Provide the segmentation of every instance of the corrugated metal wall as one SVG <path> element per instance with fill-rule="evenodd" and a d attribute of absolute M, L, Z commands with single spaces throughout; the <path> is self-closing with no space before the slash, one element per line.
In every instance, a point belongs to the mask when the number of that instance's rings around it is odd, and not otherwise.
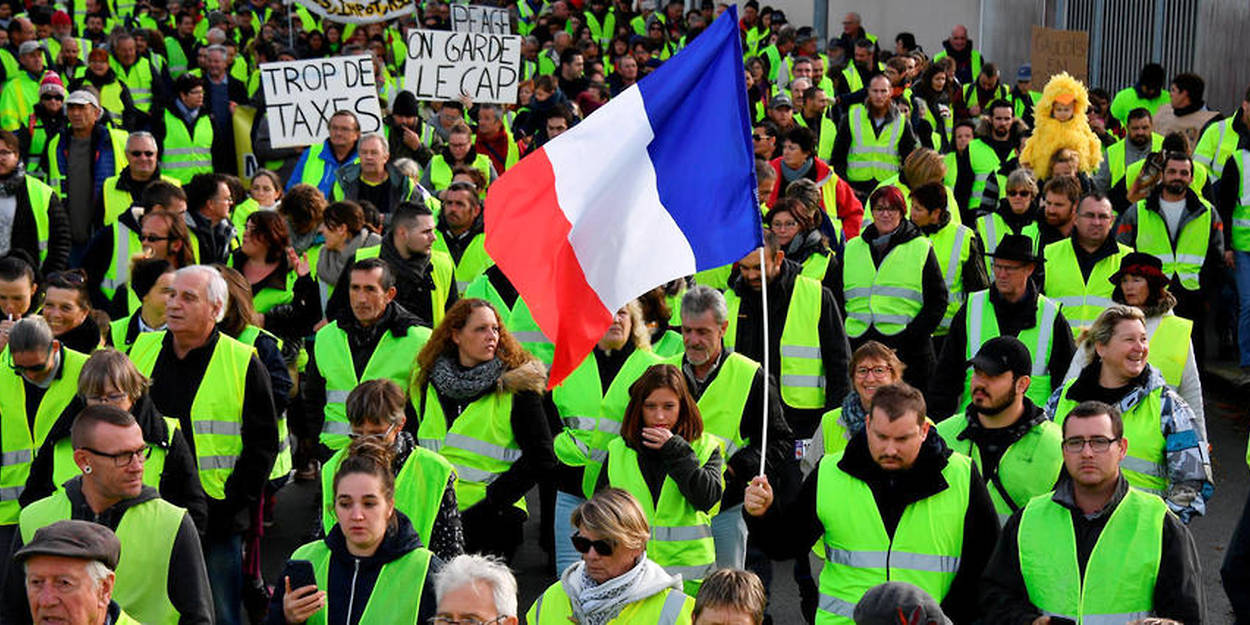
<path fill-rule="evenodd" d="M 1169 77 L 1193 68 L 1193 46 L 1197 33 L 1199 0 L 1066 0 L 1055 7 L 1064 14 L 1056 16 L 1056 22 L 1071 30 L 1087 30 L 1090 34 L 1090 83 L 1113 92 L 1134 83 L 1142 66 L 1150 62 L 1157 62 L 1163 65 Z"/>

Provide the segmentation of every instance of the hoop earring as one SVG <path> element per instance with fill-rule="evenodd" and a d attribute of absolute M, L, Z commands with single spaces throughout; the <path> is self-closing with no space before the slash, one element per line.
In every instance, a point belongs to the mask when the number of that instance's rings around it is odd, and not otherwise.
<path fill-rule="evenodd" d="M 90 465 L 86 465 L 83 469 L 84 474 L 90 474 L 94 471 Z"/>

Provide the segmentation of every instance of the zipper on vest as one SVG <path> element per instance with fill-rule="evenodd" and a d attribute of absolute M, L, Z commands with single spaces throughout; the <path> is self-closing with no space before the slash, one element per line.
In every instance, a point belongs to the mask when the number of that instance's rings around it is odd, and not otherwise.
<path fill-rule="evenodd" d="M 348 614 L 343 625 L 350 625 L 351 621 L 351 617 L 354 607 L 354 602 L 356 591 L 357 578 L 359 571 L 360 559 L 356 558 L 354 561 L 354 569 L 351 582 L 351 591 L 349 597 Z"/>

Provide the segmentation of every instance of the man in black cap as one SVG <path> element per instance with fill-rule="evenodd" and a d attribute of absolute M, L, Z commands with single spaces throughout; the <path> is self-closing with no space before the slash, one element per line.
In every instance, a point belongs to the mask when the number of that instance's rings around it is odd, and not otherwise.
<path fill-rule="evenodd" d="M 965 365 L 985 342 L 997 336 L 1016 336 L 1024 343 L 1031 356 L 1030 372 L 1031 382 L 1026 394 L 1037 406 L 1044 406 L 1053 386 L 1060 384 L 1076 349 L 1069 324 L 1055 302 L 1040 294 L 1030 277 L 1045 260 L 1034 254 L 1032 241 L 1026 236 L 1012 234 L 1004 237 L 993 254 L 987 254 L 992 260 L 993 283 L 989 289 L 970 293 L 953 320 L 927 395 L 931 417 L 938 418 L 949 416 L 969 405 L 972 400 L 968 389 L 973 373 Z"/>
<path fill-rule="evenodd" d="M 985 480 L 1001 523 L 1033 497 L 1048 492 L 1053 488 L 1063 464 L 1060 446 L 1062 437 L 1060 428 L 1046 417 L 1044 410 L 1026 395 L 1030 386 L 1033 360 L 1027 347 L 1019 339 L 1009 336 L 999 336 L 986 341 L 967 364 L 972 370 L 969 393 L 972 401 L 964 413 L 941 421 L 936 427 L 949 447 L 972 458 Z"/>
<path fill-rule="evenodd" d="M 951 625 L 951 620 L 947 617 L 933 597 L 916 585 L 906 582 L 891 581 L 874 587 L 863 595 L 855 607 L 853 617 L 855 625 L 897 625 L 901 623 L 925 625 Z M 900 620 L 900 612 L 906 620 Z"/>
<path fill-rule="evenodd" d="M 384 122 L 388 130 L 389 151 L 392 159 L 411 158 L 423 167 L 427 165 L 432 154 L 422 135 L 424 123 L 421 119 L 416 98 L 411 92 L 401 91 L 396 97 L 390 115 L 385 118 Z"/>
<path fill-rule="evenodd" d="M 769 108 L 767 112 L 768 119 L 772 121 L 777 127 L 777 136 L 783 136 L 797 126 L 793 116 L 793 102 L 789 96 L 783 94 L 779 94 L 772 97 L 769 103 Z"/>
<path fill-rule="evenodd" d="M 120 543 L 112 531 L 101 525 L 85 521 L 66 519 L 38 530 L 31 541 L 15 554 L 15 559 L 24 565 L 27 596 L 35 623 L 53 620 L 70 625 L 129 625 L 139 623 L 122 612 L 120 606 L 111 599 L 115 579 L 114 572 L 120 557 Z"/>

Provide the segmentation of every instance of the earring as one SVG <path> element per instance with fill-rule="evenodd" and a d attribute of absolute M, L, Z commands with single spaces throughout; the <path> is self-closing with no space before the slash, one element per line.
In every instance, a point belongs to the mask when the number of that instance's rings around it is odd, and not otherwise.
<path fill-rule="evenodd" d="M 83 472 L 86 474 L 91 474 L 93 470 L 91 466 L 87 465 L 83 467 Z"/>

